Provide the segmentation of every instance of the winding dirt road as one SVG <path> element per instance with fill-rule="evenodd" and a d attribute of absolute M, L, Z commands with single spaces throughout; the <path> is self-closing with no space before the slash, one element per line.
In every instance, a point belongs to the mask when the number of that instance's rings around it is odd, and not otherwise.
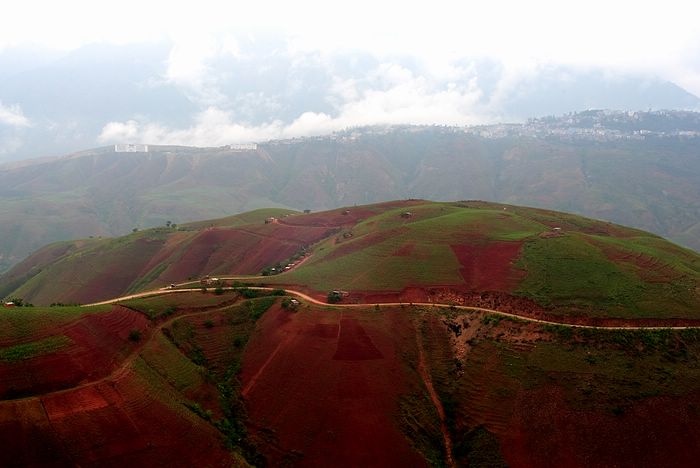
<path fill-rule="evenodd" d="M 606 330 L 673 330 L 700 329 L 700 325 L 676 326 L 614 325 L 615 326 L 577 324 L 540 319 L 499 310 L 480 307 L 446 304 L 430 302 L 394 302 L 359 304 L 346 304 L 338 303 L 332 304 L 318 300 L 302 292 L 291 289 L 284 289 L 287 293 L 310 303 L 327 307 L 342 308 L 396 307 L 410 305 L 414 306 L 427 307 L 449 308 L 453 310 L 461 310 L 481 312 L 527 322 L 532 322 L 547 325 L 562 326 L 572 328 Z M 168 294 L 201 291 L 201 288 L 185 288 L 181 289 L 159 289 L 115 298 L 95 303 L 83 305 L 84 307 L 111 304 L 137 298 L 141 298 Z M 271 287 L 257 287 L 249 286 L 248 289 L 269 291 L 279 289 Z M 222 278 L 227 280 L 244 279 L 240 277 Z M 239 288 L 227 287 L 223 290 L 233 290 Z"/>

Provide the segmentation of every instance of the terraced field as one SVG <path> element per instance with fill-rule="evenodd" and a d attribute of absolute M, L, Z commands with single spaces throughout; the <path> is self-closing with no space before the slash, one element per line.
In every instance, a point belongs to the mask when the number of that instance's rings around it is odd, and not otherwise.
<path fill-rule="evenodd" d="M 0 450 L 0 466 L 74 465 L 89 466 L 159 465 L 165 463 L 175 466 L 227 466 L 244 464 L 242 456 L 216 421 L 224 417 L 220 390 L 207 378 L 207 369 L 187 358 L 163 332 L 180 317 L 205 313 L 218 307 L 227 308 L 234 299 L 230 293 L 222 296 L 195 294 L 179 294 L 182 303 L 174 307 L 169 301 L 153 299 L 128 306 L 147 305 L 155 321 L 135 309 L 119 305 L 76 310 L 59 307 L 38 309 L 22 307 L 10 310 L 13 315 L 4 321 L 17 321 L 19 313 L 31 328 L 24 332 L 24 342 L 0 347 L 0 437 L 14 442 Z M 63 334 L 39 338 L 45 331 L 45 324 L 55 324 Z"/>

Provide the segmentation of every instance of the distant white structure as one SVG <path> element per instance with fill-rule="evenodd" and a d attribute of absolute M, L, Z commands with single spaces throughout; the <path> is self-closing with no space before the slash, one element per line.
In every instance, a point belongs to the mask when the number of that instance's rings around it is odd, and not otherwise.
<path fill-rule="evenodd" d="M 114 151 L 118 153 L 144 153 L 149 152 L 148 145 L 138 144 L 115 144 Z"/>
<path fill-rule="evenodd" d="M 239 152 L 248 151 L 253 151 L 257 150 L 257 144 L 255 143 L 240 143 L 238 144 L 233 144 L 229 145 L 229 149 L 233 151 Z"/>

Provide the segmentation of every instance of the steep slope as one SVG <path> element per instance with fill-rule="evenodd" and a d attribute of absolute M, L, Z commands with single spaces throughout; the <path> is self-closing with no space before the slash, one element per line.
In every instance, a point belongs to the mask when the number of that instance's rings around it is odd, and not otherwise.
<path fill-rule="evenodd" d="M 243 215 L 171 228 L 159 228 L 137 232 L 117 239 L 93 239 L 71 243 L 62 243 L 42 249 L 4 275 L 0 281 L 0 294 L 19 296 L 40 304 L 86 302 L 107 298 L 148 287 L 158 287 L 208 274 L 255 274 L 269 264 L 285 260 L 297 253 L 304 247 L 327 235 L 328 228 L 311 226 L 306 228 L 264 223 L 266 218 L 290 214 L 289 210 L 270 209 L 254 211 Z"/>

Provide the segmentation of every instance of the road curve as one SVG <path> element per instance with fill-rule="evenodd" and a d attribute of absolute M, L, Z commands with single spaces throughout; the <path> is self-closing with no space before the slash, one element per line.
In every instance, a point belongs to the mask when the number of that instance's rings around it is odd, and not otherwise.
<path fill-rule="evenodd" d="M 426 302 L 394 302 L 359 304 L 332 304 L 318 300 L 302 292 L 285 288 L 286 293 L 297 297 L 310 303 L 323 306 L 337 308 L 393 307 L 410 305 L 414 306 L 448 308 L 455 310 L 462 310 L 488 313 L 521 321 L 532 322 L 547 325 L 562 326 L 572 328 L 606 330 L 673 330 L 700 329 L 700 326 L 613 326 L 576 324 L 540 319 L 494 309 L 479 307 Z M 159 289 L 115 298 L 95 303 L 84 305 L 85 306 L 107 305 L 132 299 L 176 293 L 201 291 L 201 288 L 184 288 L 182 289 Z M 249 286 L 248 289 L 269 291 L 279 289 L 271 287 L 259 287 Z M 223 290 L 234 290 L 240 288 L 227 287 Z"/>

